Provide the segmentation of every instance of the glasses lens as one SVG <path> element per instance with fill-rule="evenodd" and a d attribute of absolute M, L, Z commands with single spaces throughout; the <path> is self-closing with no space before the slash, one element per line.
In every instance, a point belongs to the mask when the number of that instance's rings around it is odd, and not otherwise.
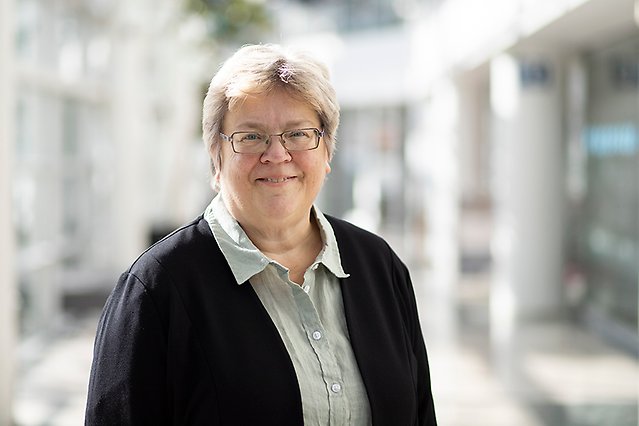
<path fill-rule="evenodd" d="M 237 132 L 232 135 L 232 143 L 235 151 L 239 153 L 258 153 L 263 152 L 266 148 L 266 142 L 267 137 L 258 133 L 250 132 Z"/>
<path fill-rule="evenodd" d="M 308 128 L 306 129 L 297 129 L 286 132 L 282 135 L 286 148 L 290 151 L 297 151 L 310 150 L 316 148 L 319 140 L 317 129 Z"/>

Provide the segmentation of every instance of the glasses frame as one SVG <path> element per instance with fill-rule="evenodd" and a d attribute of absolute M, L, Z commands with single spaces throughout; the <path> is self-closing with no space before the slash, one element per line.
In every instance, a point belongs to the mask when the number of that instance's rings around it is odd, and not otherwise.
<path fill-rule="evenodd" d="M 234 152 L 240 154 L 254 154 L 252 155 L 262 154 L 267 150 L 272 136 L 279 136 L 279 140 L 281 144 L 287 152 L 301 152 L 314 150 L 319 147 L 320 140 L 324 135 L 324 131 L 317 128 L 300 128 L 298 129 L 293 129 L 287 130 L 278 134 L 267 134 L 258 132 L 244 131 L 237 131 L 227 135 L 221 132 L 219 134 L 224 141 L 230 142 Z M 292 150 L 287 147 L 283 137 L 283 134 L 296 131 L 308 131 L 310 130 L 314 131 L 316 135 L 316 144 L 311 148 L 299 150 Z M 241 133 L 255 133 L 266 137 L 263 143 L 265 147 L 264 151 L 254 153 L 248 152 L 241 152 L 237 150 L 233 139 L 235 135 Z"/>

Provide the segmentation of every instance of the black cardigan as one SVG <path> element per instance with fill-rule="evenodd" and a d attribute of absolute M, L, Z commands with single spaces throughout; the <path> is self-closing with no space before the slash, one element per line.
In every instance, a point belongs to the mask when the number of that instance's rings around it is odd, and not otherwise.
<path fill-rule="evenodd" d="M 85 424 L 92 425 L 226 425 L 294 426 L 303 425 L 301 397 L 293 364 L 275 326 L 250 285 L 238 285 L 205 220 L 201 216 L 151 247 L 122 275 L 107 302 L 98 326 L 90 380 Z M 374 426 L 436 425 L 431 390 L 428 363 L 411 282 L 407 268 L 381 238 L 341 220 L 328 217 L 336 236 L 344 269 L 351 277 L 341 280 L 345 314 L 352 345 L 368 396 Z"/>

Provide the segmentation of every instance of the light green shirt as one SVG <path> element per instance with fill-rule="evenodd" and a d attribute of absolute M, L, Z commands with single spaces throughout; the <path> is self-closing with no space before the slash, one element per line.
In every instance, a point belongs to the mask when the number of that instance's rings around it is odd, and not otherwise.
<path fill-rule="evenodd" d="M 289 278 L 288 269 L 275 261 L 266 257 L 251 241 L 238 223 L 231 215 L 218 194 L 206 209 L 204 215 L 222 252 L 231 268 L 238 286 L 249 281 L 278 330 L 294 366 L 300 388 L 305 426 L 371 425 L 370 408 L 366 391 L 351 346 L 345 318 L 339 279 L 349 277 L 342 267 L 338 247 L 331 225 L 319 210 L 313 207 L 321 232 L 324 247 L 313 264 L 305 272 L 303 285 L 294 284 Z"/>

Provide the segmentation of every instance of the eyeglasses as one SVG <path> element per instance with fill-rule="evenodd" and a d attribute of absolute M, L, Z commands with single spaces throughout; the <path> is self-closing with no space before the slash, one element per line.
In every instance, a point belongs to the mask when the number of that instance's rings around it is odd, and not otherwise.
<path fill-rule="evenodd" d="M 324 136 L 324 131 L 316 128 L 303 128 L 290 130 L 277 134 L 270 135 L 254 132 L 247 132 L 243 131 L 235 132 L 228 136 L 222 133 L 219 134 L 224 140 L 231 142 L 234 153 L 249 154 L 260 154 L 266 151 L 269 145 L 271 136 L 278 136 L 281 138 L 280 142 L 287 151 L 306 151 L 316 149 L 319 145 L 320 138 Z"/>

